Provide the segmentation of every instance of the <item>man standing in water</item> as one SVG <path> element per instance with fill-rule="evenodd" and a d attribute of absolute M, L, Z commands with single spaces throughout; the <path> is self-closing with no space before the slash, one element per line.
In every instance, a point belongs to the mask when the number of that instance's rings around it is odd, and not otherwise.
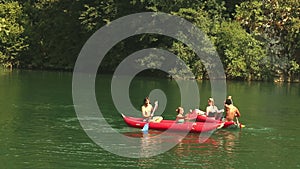
<path fill-rule="evenodd" d="M 225 104 L 224 104 L 226 112 L 226 118 L 225 116 L 226 121 L 233 121 L 234 117 L 240 117 L 241 115 L 237 107 L 234 106 L 230 95 L 225 101 Z"/>

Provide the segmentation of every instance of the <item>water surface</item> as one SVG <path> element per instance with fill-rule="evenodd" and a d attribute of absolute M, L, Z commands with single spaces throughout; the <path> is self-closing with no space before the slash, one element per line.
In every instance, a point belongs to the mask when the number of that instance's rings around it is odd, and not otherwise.
<path fill-rule="evenodd" d="M 300 84 L 280 84 L 268 82 L 239 82 L 231 81 L 227 83 L 228 94 L 233 96 L 234 104 L 239 107 L 242 115 L 239 120 L 247 126 L 241 130 L 221 130 L 214 132 L 204 143 L 199 134 L 189 134 L 170 150 L 157 156 L 138 159 L 121 157 L 106 151 L 93 142 L 82 129 L 76 115 L 72 99 L 72 73 L 29 71 L 15 71 L 11 72 L 1 71 L 0 78 L 0 155 L 1 168 L 300 168 L 300 163 L 298 159 L 300 152 L 300 137 L 298 123 L 300 108 L 299 104 L 300 98 Z M 156 78 L 138 77 L 132 82 L 129 95 L 132 103 L 138 110 L 144 98 L 152 89 L 159 88 L 164 91 L 168 100 L 164 110 L 160 107 L 163 112 L 162 116 L 167 119 L 175 118 L 175 109 L 180 103 L 178 87 L 175 81 Z M 161 134 L 157 131 L 150 131 L 146 136 L 137 129 L 127 127 L 114 105 L 110 93 L 111 75 L 102 75 L 97 78 L 96 89 L 97 100 L 107 122 L 117 131 L 128 136 L 139 138 L 142 144 L 149 137 Z M 205 109 L 207 99 L 210 95 L 210 83 L 206 81 L 198 82 L 200 94 L 200 108 Z"/>

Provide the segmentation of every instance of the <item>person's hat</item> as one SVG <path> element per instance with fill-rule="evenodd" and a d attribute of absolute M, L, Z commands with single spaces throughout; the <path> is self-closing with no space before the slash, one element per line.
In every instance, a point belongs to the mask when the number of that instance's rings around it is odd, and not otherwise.
<path fill-rule="evenodd" d="M 214 102 L 214 99 L 213 98 L 209 98 L 208 101 Z"/>

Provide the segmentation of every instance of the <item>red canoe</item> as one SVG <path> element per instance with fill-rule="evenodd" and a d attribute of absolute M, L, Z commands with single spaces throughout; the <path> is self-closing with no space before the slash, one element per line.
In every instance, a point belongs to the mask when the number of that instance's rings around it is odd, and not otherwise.
<path fill-rule="evenodd" d="M 208 117 L 204 115 L 199 115 L 196 117 L 196 121 L 201 122 L 210 122 L 214 123 L 220 120 L 217 120 L 213 117 Z"/>
<path fill-rule="evenodd" d="M 163 120 L 159 122 L 150 122 L 149 125 L 149 129 L 162 130 L 168 130 L 179 131 L 187 131 L 195 133 L 198 133 L 211 131 L 216 129 L 220 126 L 221 122 L 214 123 L 194 122 L 190 122 L 178 123 L 174 120 Z M 129 117 L 122 114 L 124 120 L 127 125 L 131 127 L 139 128 L 143 128 L 143 127 L 146 123 L 147 122 L 143 122 L 143 118 L 139 118 Z"/>
<path fill-rule="evenodd" d="M 220 120 L 215 120 L 215 118 L 213 117 L 209 117 L 201 115 L 198 115 L 196 119 L 196 121 L 201 122 L 216 123 L 220 122 Z M 225 122 L 222 128 L 241 128 L 245 125 L 240 124 L 240 126 L 239 126 L 234 122 Z"/>

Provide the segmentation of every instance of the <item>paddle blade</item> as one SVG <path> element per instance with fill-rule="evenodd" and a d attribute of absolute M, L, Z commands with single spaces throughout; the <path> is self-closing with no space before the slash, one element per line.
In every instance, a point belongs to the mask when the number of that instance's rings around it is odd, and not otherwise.
<path fill-rule="evenodd" d="M 143 128 L 142 130 L 143 132 L 147 132 L 149 128 L 149 123 L 146 123 Z"/>
<path fill-rule="evenodd" d="M 217 128 L 218 129 L 220 129 L 224 127 L 225 122 L 221 123 Z"/>

